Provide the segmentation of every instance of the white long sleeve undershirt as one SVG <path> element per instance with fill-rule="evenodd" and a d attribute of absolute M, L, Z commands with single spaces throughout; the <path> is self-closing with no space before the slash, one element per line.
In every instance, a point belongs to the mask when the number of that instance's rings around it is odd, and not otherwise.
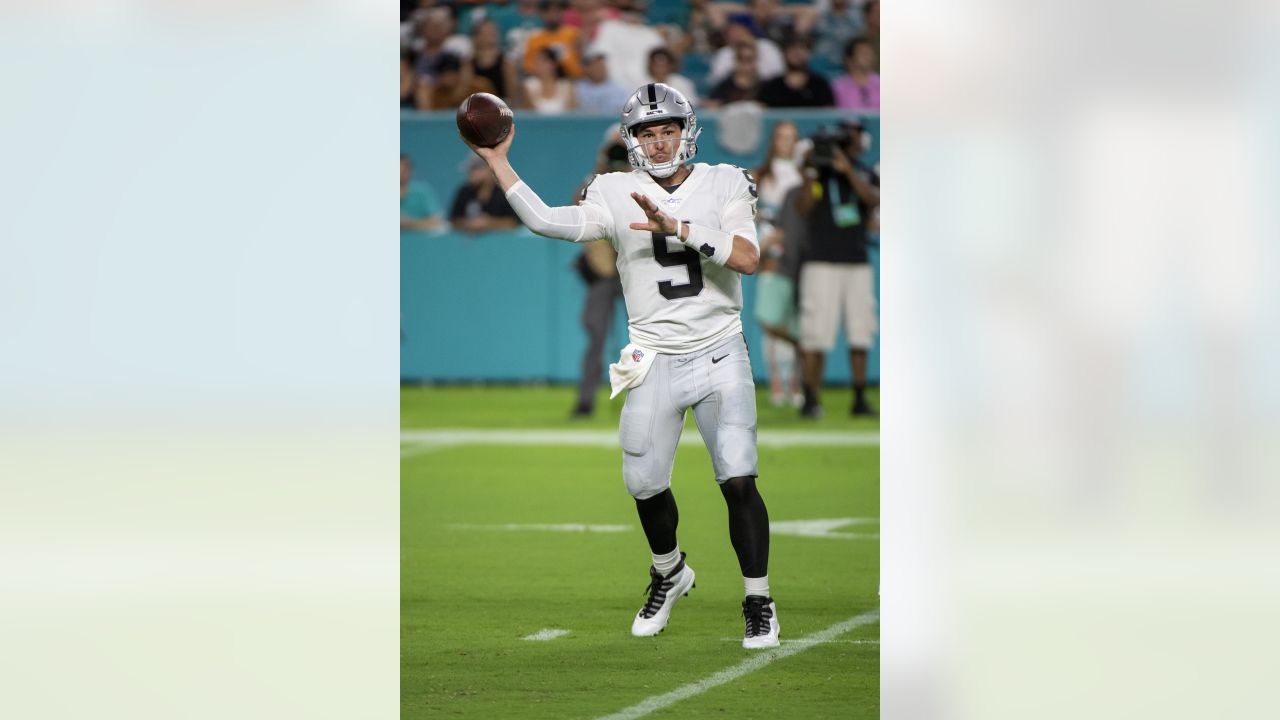
<path fill-rule="evenodd" d="M 565 206 L 552 208 L 547 206 L 529 186 L 521 179 L 506 192 L 507 200 L 526 227 L 535 233 L 547 237 L 578 242 L 606 237 L 608 218 L 595 205 Z"/>

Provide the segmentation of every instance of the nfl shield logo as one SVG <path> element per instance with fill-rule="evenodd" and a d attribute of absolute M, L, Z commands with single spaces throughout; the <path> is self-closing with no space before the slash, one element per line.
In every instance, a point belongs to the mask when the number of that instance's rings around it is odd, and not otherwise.
<path fill-rule="evenodd" d="M 644 356 L 643 352 L 639 349 L 635 349 L 632 354 L 632 358 L 634 362 L 640 362 Z"/>

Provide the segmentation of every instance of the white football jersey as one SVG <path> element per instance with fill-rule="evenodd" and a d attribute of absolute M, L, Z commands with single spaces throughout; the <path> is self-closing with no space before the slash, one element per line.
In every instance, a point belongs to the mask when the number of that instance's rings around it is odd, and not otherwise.
<path fill-rule="evenodd" d="M 742 294 L 739 273 L 711 262 L 705 256 L 670 236 L 630 229 L 630 224 L 649 222 L 643 210 L 631 196 L 632 191 L 645 194 L 665 212 L 681 220 L 743 237 L 758 246 L 755 225 L 756 183 L 747 171 L 733 165 L 692 164 L 690 176 L 671 194 L 643 171 L 599 175 L 586 187 L 580 203 L 602 222 L 589 224 L 579 242 L 608 238 L 618 252 L 617 266 L 623 286 L 631 342 L 663 353 L 680 354 L 702 350 L 741 330 Z"/>

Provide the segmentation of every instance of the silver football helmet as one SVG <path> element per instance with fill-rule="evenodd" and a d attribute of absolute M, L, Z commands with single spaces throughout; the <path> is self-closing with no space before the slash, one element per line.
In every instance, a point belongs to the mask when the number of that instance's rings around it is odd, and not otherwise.
<path fill-rule="evenodd" d="M 676 88 L 660 83 L 650 83 L 639 88 L 627 101 L 622 109 L 620 133 L 628 151 L 628 159 L 633 167 L 660 178 L 670 177 L 682 165 L 696 155 L 698 137 L 700 133 L 691 103 Z M 682 125 L 681 140 L 671 160 L 660 164 L 654 164 L 649 158 L 643 146 L 633 135 L 635 129 L 642 125 L 662 120 L 675 120 Z"/>

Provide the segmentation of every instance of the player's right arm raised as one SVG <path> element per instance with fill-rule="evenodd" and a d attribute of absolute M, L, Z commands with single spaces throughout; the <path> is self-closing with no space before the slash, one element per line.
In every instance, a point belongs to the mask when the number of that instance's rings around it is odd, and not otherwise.
<path fill-rule="evenodd" d="M 487 163 L 510 204 L 527 228 L 539 235 L 576 242 L 584 242 L 608 237 L 611 220 L 606 209 L 589 201 L 577 206 L 548 207 L 534 191 L 520 179 L 507 158 L 516 133 L 515 124 L 502 142 L 491 148 L 480 147 L 463 140 L 479 156 Z"/>

